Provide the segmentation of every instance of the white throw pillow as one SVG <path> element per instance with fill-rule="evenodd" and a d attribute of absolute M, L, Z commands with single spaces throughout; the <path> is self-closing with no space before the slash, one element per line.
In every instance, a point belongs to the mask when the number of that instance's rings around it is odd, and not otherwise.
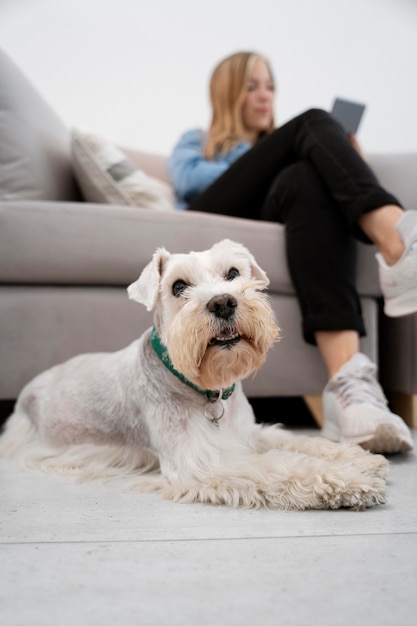
<path fill-rule="evenodd" d="M 169 184 L 149 175 L 135 166 L 120 149 L 103 139 L 93 134 L 84 134 L 74 129 L 71 133 L 71 142 L 72 160 L 75 176 L 86 200 L 90 202 L 119 204 L 123 204 L 159 210 L 170 210 L 174 208 L 175 199 L 173 191 Z"/>

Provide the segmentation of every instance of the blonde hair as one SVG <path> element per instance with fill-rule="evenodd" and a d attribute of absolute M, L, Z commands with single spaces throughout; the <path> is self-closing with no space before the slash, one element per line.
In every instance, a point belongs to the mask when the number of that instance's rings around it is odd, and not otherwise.
<path fill-rule="evenodd" d="M 260 60 L 264 61 L 267 66 L 272 79 L 273 79 L 271 68 L 269 62 L 259 54 L 252 52 L 238 52 L 222 60 L 213 71 L 210 82 L 210 98 L 212 110 L 212 117 L 208 132 L 204 155 L 208 159 L 213 159 L 216 154 L 225 154 L 235 147 L 244 135 L 245 131 L 242 116 L 242 107 L 247 92 L 246 88 L 249 75 L 255 61 Z M 272 116 L 270 127 L 266 132 L 270 132 L 276 127 Z"/>

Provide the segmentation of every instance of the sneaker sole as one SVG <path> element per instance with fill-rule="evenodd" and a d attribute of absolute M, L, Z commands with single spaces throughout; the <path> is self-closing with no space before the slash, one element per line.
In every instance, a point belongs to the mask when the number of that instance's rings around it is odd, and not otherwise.
<path fill-rule="evenodd" d="M 386 300 L 384 306 L 384 311 L 387 316 L 392 317 L 399 317 L 411 314 L 417 312 L 417 289 L 412 289 L 401 295 L 390 299 Z"/>
<path fill-rule="evenodd" d="M 413 449 L 413 442 L 410 435 L 406 434 L 399 434 L 397 429 L 393 424 L 385 423 L 378 425 L 374 433 L 367 438 L 362 437 L 352 438 L 342 438 L 342 441 L 356 444 L 372 453 L 389 454 L 407 452 Z"/>

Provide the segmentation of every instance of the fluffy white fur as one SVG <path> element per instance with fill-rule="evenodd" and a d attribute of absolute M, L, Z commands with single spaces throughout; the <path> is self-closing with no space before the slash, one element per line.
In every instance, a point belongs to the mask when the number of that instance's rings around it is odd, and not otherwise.
<path fill-rule="evenodd" d="M 121 477 L 143 491 L 159 491 L 164 497 L 183 502 L 204 502 L 246 507 L 264 506 L 276 509 L 316 509 L 346 507 L 361 509 L 385 502 L 385 480 L 388 464 L 382 456 L 373 455 L 356 446 L 339 445 L 318 437 L 295 436 L 276 426 L 257 426 L 250 406 L 242 390 L 240 380 L 258 369 L 278 335 L 278 328 L 263 290 L 270 282 L 249 251 L 239 244 L 225 240 L 206 251 L 172 255 L 162 248 L 158 250 L 137 281 L 128 288 L 129 296 L 155 312 L 155 326 L 175 368 L 201 389 L 223 390 L 236 382 L 236 389 L 229 399 L 211 403 L 206 396 L 180 380 L 161 361 L 150 342 L 150 330 L 126 348 L 115 353 L 80 355 L 38 376 L 23 389 L 0 441 L 0 453 L 26 467 L 77 474 L 80 478 Z"/>

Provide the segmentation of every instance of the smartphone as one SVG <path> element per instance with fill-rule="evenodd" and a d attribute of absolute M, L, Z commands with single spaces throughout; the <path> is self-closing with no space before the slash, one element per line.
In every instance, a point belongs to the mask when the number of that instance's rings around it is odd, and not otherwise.
<path fill-rule="evenodd" d="M 331 114 L 341 123 L 347 134 L 356 134 L 358 130 L 366 105 L 361 103 L 344 99 L 337 97 L 334 102 Z"/>

